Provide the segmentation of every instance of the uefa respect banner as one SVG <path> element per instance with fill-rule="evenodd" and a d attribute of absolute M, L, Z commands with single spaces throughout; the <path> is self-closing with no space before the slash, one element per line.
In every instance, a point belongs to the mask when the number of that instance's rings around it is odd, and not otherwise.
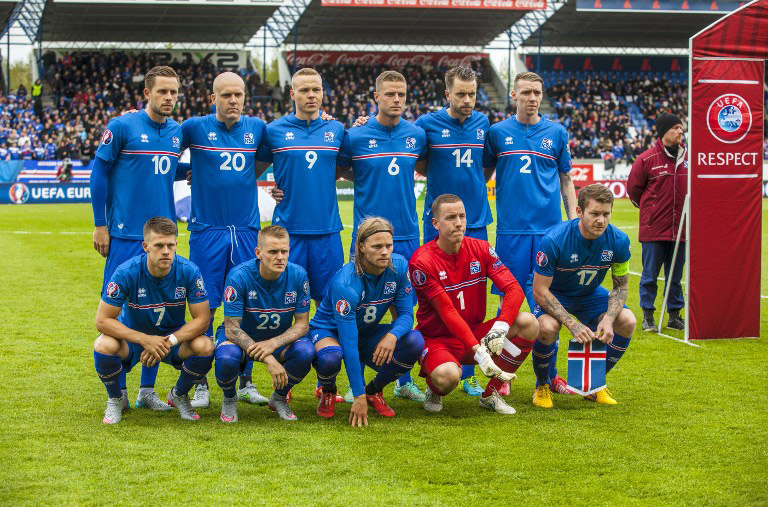
<path fill-rule="evenodd" d="M 756 59 L 696 57 L 691 61 L 692 72 L 690 136 L 690 171 L 689 288 L 689 330 L 691 339 L 757 337 L 760 333 L 761 223 L 764 61 Z"/>

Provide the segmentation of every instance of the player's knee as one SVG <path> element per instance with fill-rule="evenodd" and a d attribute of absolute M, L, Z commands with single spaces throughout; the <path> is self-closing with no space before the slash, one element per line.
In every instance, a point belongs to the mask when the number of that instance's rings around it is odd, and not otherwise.
<path fill-rule="evenodd" d="M 215 368 L 217 377 L 229 377 L 233 375 L 239 368 L 242 360 L 242 349 L 238 346 L 234 344 L 222 344 L 215 348 Z"/>
<path fill-rule="evenodd" d="M 435 369 L 431 375 L 432 380 L 440 390 L 446 393 L 451 391 L 457 387 L 460 381 L 461 374 L 461 370 L 456 364 L 445 364 Z"/>
<path fill-rule="evenodd" d="M 318 373 L 325 374 L 338 373 L 341 369 L 341 364 L 343 357 L 343 352 L 340 346 L 327 346 L 316 351 L 313 364 Z"/>
<path fill-rule="evenodd" d="M 209 337 L 204 335 L 202 335 L 197 337 L 190 341 L 190 348 L 193 355 L 198 356 L 210 356 L 214 354 L 214 347 L 213 343 Z"/>
<path fill-rule="evenodd" d="M 116 339 L 110 336 L 102 334 L 94 341 L 94 351 L 106 355 L 117 355 L 119 351 L 120 347 L 120 342 Z"/>
<path fill-rule="evenodd" d="M 632 336 L 635 330 L 637 322 L 636 318 L 633 312 L 625 308 L 624 307 L 619 314 L 616 320 L 614 327 L 615 332 L 623 336 Z"/>
<path fill-rule="evenodd" d="M 557 339 L 561 326 L 555 319 L 545 316 L 546 318 L 538 318 L 538 340 L 547 345 L 551 344 Z"/>
<path fill-rule="evenodd" d="M 315 356 L 314 346 L 307 340 L 300 340 L 292 344 L 288 354 L 287 355 L 292 360 L 303 366 L 305 366 L 308 373 Z"/>
<path fill-rule="evenodd" d="M 520 312 L 515 321 L 516 335 L 521 337 L 528 341 L 533 341 L 539 336 L 539 325 L 538 321 L 534 315 L 528 312 Z"/>
<path fill-rule="evenodd" d="M 397 348 L 402 350 L 401 354 L 402 361 L 409 363 L 415 363 L 423 351 L 425 343 L 423 337 L 419 331 L 415 330 L 411 330 L 400 338 Z"/>

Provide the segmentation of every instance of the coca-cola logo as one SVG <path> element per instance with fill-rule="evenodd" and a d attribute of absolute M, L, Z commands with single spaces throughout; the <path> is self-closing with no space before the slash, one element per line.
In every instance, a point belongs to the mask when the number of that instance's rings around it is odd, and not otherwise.
<path fill-rule="evenodd" d="M 312 67 L 325 64 L 340 65 L 370 65 L 381 64 L 391 67 L 397 68 L 411 65 L 415 66 L 434 65 L 440 67 L 453 67 L 461 65 L 468 66 L 473 62 L 481 60 L 489 56 L 483 53 L 472 54 L 460 53 L 361 53 L 333 52 L 297 52 L 294 56 L 294 52 L 286 52 L 285 57 L 288 65 L 293 65 L 295 59 L 297 67 Z"/>
<path fill-rule="evenodd" d="M 593 178 L 593 170 L 592 166 L 577 165 L 573 165 L 571 171 L 571 176 L 572 180 L 580 182 L 585 181 L 591 181 Z"/>

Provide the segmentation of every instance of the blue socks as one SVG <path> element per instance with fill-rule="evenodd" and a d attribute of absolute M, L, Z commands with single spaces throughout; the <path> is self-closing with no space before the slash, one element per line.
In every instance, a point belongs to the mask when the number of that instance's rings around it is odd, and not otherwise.
<path fill-rule="evenodd" d="M 301 382 L 311 369 L 312 364 L 315 354 L 314 345 L 307 340 L 299 340 L 290 345 L 285 354 L 283 365 L 288 377 L 288 384 L 283 388 L 273 390 L 277 395 L 285 397 L 293 386 Z"/>
<path fill-rule="evenodd" d="M 412 379 L 410 373 L 410 369 L 406 374 L 400 377 L 397 381 L 397 386 L 402 386 L 407 384 L 408 383 L 412 382 Z"/>
<path fill-rule="evenodd" d="M 245 354 L 239 346 L 225 345 L 221 345 L 215 348 L 215 376 L 218 384 L 222 389 L 225 397 L 230 399 L 236 397 L 236 390 L 235 386 Z"/>
<path fill-rule="evenodd" d="M 95 368 L 100 379 L 104 384 L 110 398 L 121 398 L 121 378 L 125 380 L 125 375 L 123 371 L 120 357 L 116 355 L 106 355 L 94 351 L 94 358 Z"/>
<path fill-rule="evenodd" d="M 464 380 L 471 377 L 475 375 L 475 366 L 473 365 L 463 365 L 462 367 L 462 371 L 461 380 Z"/>
<path fill-rule="evenodd" d="M 181 372 L 178 380 L 176 384 L 176 394 L 181 395 L 186 395 L 191 389 L 195 381 L 198 381 L 205 377 L 205 376 L 211 368 L 213 361 L 214 355 L 208 356 L 191 356 L 184 360 L 181 367 Z"/>
<path fill-rule="evenodd" d="M 418 331 L 412 330 L 401 337 L 397 342 L 391 361 L 380 368 L 377 374 L 371 382 L 366 386 L 365 390 L 366 394 L 371 395 L 382 391 L 384 387 L 399 377 L 402 378 L 405 374 L 409 372 L 421 354 L 424 348 L 424 340 L 422 336 Z"/>
<path fill-rule="evenodd" d="M 609 373 L 623 355 L 627 349 L 631 341 L 631 337 L 625 337 L 615 334 L 613 338 L 606 348 L 606 373 Z"/>
<path fill-rule="evenodd" d="M 140 383 L 140 388 L 154 388 L 156 381 L 157 376 L 160 362 L 151 367 L 147 367 L 142 365 Z"/>
<path fill-rule="evenodd" d="M 549 371 L 549 379 L 554 379 L 557 375 L 558 371 L 557 370 L 557 359 L 559 348 L 559 334 L 558 337 L 554 343 L 554 353 L 550 362 Z"/>
<path fill-rule="evenodd" d="M 550 373 L 551 363 L 556 360 L 556 342 L 549 345 L 546 345 L 537 340 L 533 342 L 532 351 L 532 362 L 537 381 L 537 387 L 549 383 Z"/>
<path fill-rule="evenodd" d="M 318 377 L 318 381 L 324 392 L 336 392 L 336 378 L 341 369 L 341 365 L 343 357 L 343 352 L 341 346 L 327 346 L 315 352 L 315 358 L 313 363 Z"/>

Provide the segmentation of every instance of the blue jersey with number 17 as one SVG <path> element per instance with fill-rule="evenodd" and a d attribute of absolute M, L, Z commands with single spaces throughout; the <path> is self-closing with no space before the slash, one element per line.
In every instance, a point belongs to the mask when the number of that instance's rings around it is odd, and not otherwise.
<path fill-rule="evenodd" d="M 562 221 L 559 174 L 571 171 L 571 159 L 568 147 L 568 134 L 564 127 L 543 117 L 533 125 L 523 124 L 513 116 L 492 126 L 486 138 L 483 167 L 496 167 L 497 234 L 542 234 Z"/>
<path fill-rule="evenodd" d="M 388 219 L 394 227 L 394 240 L 419 240 L 419 231 L 414 188 L 414 174 L 416 161 L 426 158 L 427 151 L 426 134 L 422 128 L 403 120 L 393 127 L 383 126 L 372 116 L 364 126 L 351 128 L 345 137 L 339 159 L 339 165 L 345 167 L 352 166 L 354 170 L 354 231 L 366 216 L 379 216 Z"/>
<path fill-rule="evenodd" d="M 110 236 L 124 239 L 143 240 L 143 226 L 151 217 L 162 216 L 175 221 L 176 217 L 173 187 L 176 170 L 181 149 L 181 126 L 169 117 L 164 123 L 155 123 L 144 110 L 137 113 L 124 115 L 110 121 L 102 137 L 96 156 L 113 165 L 107 180 L 106 219 Z"/>
<path fill-rule="evenodd" d="M 426 131 L 428 142 L 427 190 L 424 209 L 424 221 L 431 223 L 431 206 L 436 197 L 448 193 L 458 195 L 464 203 L 467 216 L 467 228 L 485 227 L 493 221 L 487 195 L 487 191 L 482 161 L 485 138 L 489 128 L 489 119 L 477 110 L 462 123 L 449 115 L 446 108 L 439 111 L 420 116 L 415 123 Z"/>
<path fill-rule="evenodd" d="M 292 234 L 320 235 L 342 231 L 336 194 L 336 169 L 338 153 L 345 135 L 344 127 L 339 121 L 325 121 L 320 118 L 308 122 L 298 118 L 292 113 L 270 123 L 267 127 L 266 139 L 259 151 L 259 161 L 272 162 L 276 185 L 286 193 L 283 199 L 274 209 L 273 224 L 282 225 Z"/>
<path fill-rule="evenodd" d="M 257 151 L 266 134 L 266 125 L 260 118 L 243 116 L 228 130 L 224 122 L 218 121 L 214 113 L 206 116 L 191 118 L 182 123 L 183 147 L 190 149 L 191 168 L 193 173 L 191 211 L 188 229 L 192 231 L 200 231 L 210 227 L 221 227 L 232 226 L 260 229 L 256 170 L 255 166 Z"/>

